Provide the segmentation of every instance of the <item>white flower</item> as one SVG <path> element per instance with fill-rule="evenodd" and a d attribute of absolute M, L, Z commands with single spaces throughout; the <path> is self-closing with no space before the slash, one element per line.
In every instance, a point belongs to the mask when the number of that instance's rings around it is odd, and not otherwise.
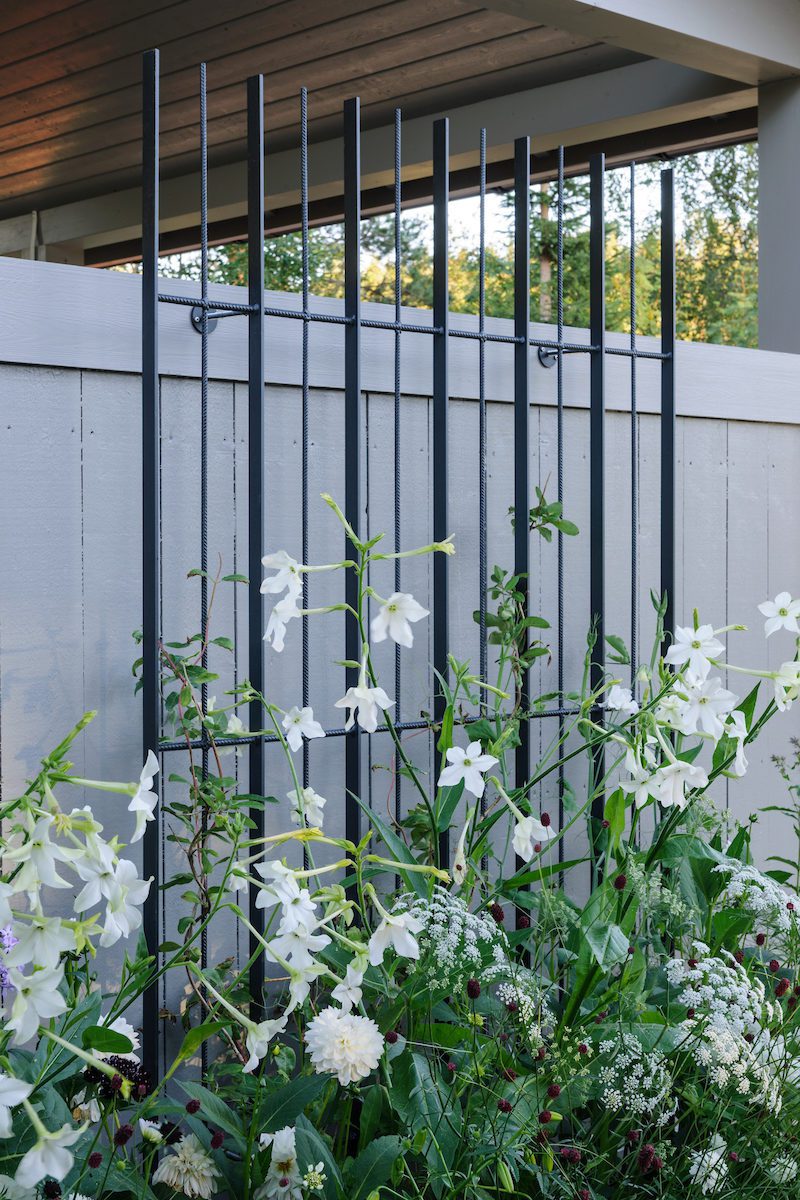
<path fill-rule="evenodd" d="M 115 854 L 111 847 L 99 838 L 95 838 L 88 853 L 77 859 L 74 865 L 76 872 L 85 883 L 85 887 L 80 891 L 74 902 L 74 910 L 79 913 L 98 904 L 104 899 L 109 899 L 113 892 L 115 883 Z"/>
<path fill-rule="evenodd" d="M 303 738 L 312 739 L 325 737 L 325 731 L 319 722 L 314 719 L 312 707 L 299 708 L 294 706 L 284 715 L 282 726 L 286 734 L 286 738 L 291 750 L 295 752 L 301 748 Z"/>
<path fill-rule="evenodd" d="M 393 914 L 386 914 L 379 925 L 370 937 L 368 946 L 369 960 L 374 967 L 382 963 L 386 949 L 391 946 L 397 955 L 411 959 L 419 959 L 419 944 L 413 935 L 421 932 L 425 924 L 422 920 L 407 912 Z"/>
<path fill-rule="evenodd" d="M 294 1127 L 288 1126 L 278 1132 L 270 1134 L 262 1134 L 259 1141 L 262 1148 L 272 1147 L 271 1161 L 263 1185 L 258 1191 L 256 1200 L 273 1200 L 276 1196 L 283 1200 L 302 1200 L 303 1192 L 302 1179 L 297 1160 L 295 1134 Z"/>
<path fill-rule="evenodd" d="M 497 764 L 498 759 L 491 755 L 482 753 L 480 742 L 476 741 L 470 743 L 465 751 L 460 745 L 449 748 L 446 753 L 446 759 L 449 765 L 442 770 L 438 780 L 438 787 L 456 786 L 463 779 L 466 790 L 478 798 L 483 795 L 485 784 L 483 774 Z"/>
<path fill-rule="evenodd" d="M 780 1185 L 784 1185 L 794 1181 L 798 1174 L 799 1167 L 797 1161 L 787 1155 L 782 1155 L 775 1159 L 771 1166 L 767 1168 L 767 1173 L 774 1181 Z"/>
<path fill-rule="evenodd" d="M 727 1145 L 719 1133 L 712 1135 L 707 1151 L 690 1151 L 689 1177 L 692 1183 L 698 1185 L 704 1195 L 716 1193 L 725 1184 L 728 1173 L 727 1158 Z"/>
<path fill-rule="evenodd" d="M 246 1047 L 250 1057 L 242 1069 L 246 1073 L 252 1072 L 257 1067 L 259 1062 L 267 1053 L 269 1045 L 273 1038 L 285 1030 L 288 1018 L 283 1014 L 280 1018 L 270 1020 L 266 1020 L 258 1024 L 249 1024 L 246 1039 Z"/>
<path fill-rule="evenodd" d="M 104 929 L 100 939 L 100 946 L 107 947 L 113 945 L 121 938 L 126 938 L 142 925 L 142 915 L 139 909 L 146 899 L 153 879 L 138 879 L 136 865 L 130 860 L 121 859 L 117 865 L 114 885 L 107 904 Z"/>
<path fill-rule="evenodd" d="M 21 863 L 21 868 L 13 880 L 16 892 L 28 892 L 31 897 L 37 896 L 41 885 L 56 888 L 71 887 L 70 883 L 59 875 L 56 866 L 56 862 L 70 862 L 76 856 L 74 852 L 66 850 L 50 841 L 50 832 L 53 826 L 53 816 L 45 815 L 37 820 L 27 841 L 14 848 L 4 848 L 3 855 L 5 859 Z"/>
<path fill-rule="evenodd" d="M 299 618 L 301 614 L 297 595 L 290 592 L 283 599 L 276 603 L 270 614 L 263 640 L 271 643 L 273 648 L 277 652 L 283 652 L 286 628 L 290 620 Z"/>
<path fill-rule="evenodd" d="M 643 765 L 639 757 L 630 746 L 626 752 L 625 766 L 631 776 L 630 780 L 620 782 L 620 788 L 624 793 L 633 795 L 636 808 L 640 809 L 647 804 L 651 796 L 655 794 L 654 774 L 647 766 Z"/>
<path fill-rule="evenodd" d="M 248 888 L 250 883 L 248 865 L 246 859 L 240 857 L 232 867 L 226 883 L 227 888 L 234 893 Z"/>
<path fill-rule="evenodd" d="M 703 680 L 696 678 L 687 672 L 685 684 L 687 702 L 683 715 L 682 727 L 685 733 L 695 733 L 699 725 L 708 734 L 717 740 L 722 737 L 725 730 L 722 718 L 732 710 L 738 699 L 735 694 L 722 687 L 719 677 L 709 677 Z"/>
<path fill-rule="evenodd" d="M 731 768 L 732 773 L 739 777 L 744 776 L 747 770 L 748 762 L 744 752 L 747 729 L 744 715 L 739 709 L 730 714 L 725 730 L 728 737 L 736 741 L 737 745 L 735 760 Z"/>
<path fill-rule="evenodd" d="M 457 885 L 461 885 L 465 880 L 467 871 L 466 848 L 466 839 L 475 811 L 474 807 L 468 811 L 465 823 L 458 840 L 452 866 L 452 875 L 454 880 Z"/>
<path fill-rule="evenodd" d="M 156 1145 L 160 1144 L 163 1140 L 163 1136 L 159 1124 L 145 1119 L 140 1118 L 138 1122 L 141 1136 L 144 1142 Z"/>
<path fill-rule="evenodd" d="M 660 767 L 653 777 L 653 786 L 656 797 L 663 807 L 670 807 L 674 805 L 682 810 L 686 805 L 685 788 L 702 788 L 708 784 L 708 776 L 703 769 L 685 761 L 679 760 Z"/>
<path fill-rule="evenodd" d="M 357 954 L 348 964 L 344 980 L 337 984 L 332 991 L 332 997 L 340 1003 L 343 1012 L 347 1012 L 360 1003 L 362 996 L 362 984 L 367 965 L 367 958 L 361 954 Z"/>
<path fill-rule="evenodd" d="M 152 1183 L 163 1183 L 173 1190 L 182 1192 L 188 1197 L 200 1197 L 204 1200 L 210 1200 L 214 1191 L 219 1172 L 213 1161 L 193 1134 L 189 1134 L 182 1139 L 172 1152 L 164 1157 L 152 1177 Z"/>
<path fill-rule="evenodd" d="M 515 827 L 513 839 L 513 845 L 515 852 L 521 860 L 529 862 L 537 851 L 536 846 L 542 847 L 557 836 L 557 832 L 549 824 L 545 825 L 533 815 L 528 815 L 518 821 Z"/>
<path fill-rule="evenodd" d="M 263 879 L 271 881 L 264 890 L 279 903 L 286 905 L 290 904 L 301 895 L 301 890 L 293 869 L 289 867 L 283 862 L 276 860 L 255 864 L 255 870 Z M 265 908 L 266 904 L 261 904 L 257 906 Z"/>
<path fill-rule="evenodd" d="M 358 712 L 358 723 L 367 733 L 375 732 L 378 721 L 377 714 L 379 708 L 384 711 L 395 704 L 381 687 L 367 687 L 366 668 L 366 658 L 363 658 L 361 667 L 358 685 L 348 689 L 344 697 L 335 702 L 335 707 L 349 709 L 344 729 L 348 730 L 353 726 L 356 712 Z"/>
<path fill-rule="evenodd" d="M 35 1189 L 19 1186 L 16 1181 L 5 1175 L 0 1174 L 0 1197 L 4 1200 L 37 1200 Z"/>
<path fill-rule="evenodd" d="M 289 1003 L 284 1011 L 286 1015 L 291 1014 L 295 1009 L 303 1004 L 308 997 L 312 983 L 322 975 L 327 973 L 327 969 L 323 964 L 312 962 L 311 964 L 302 966 L 294 966 L 289 963 Z"/>
<path fill-rule="evenodd" d="M 624 716 L 632 716 L 639 712 L 639 705 L 632 695 L 632 689 L 615 684 L 611 688 L 606 698 L 606 709 L 618 711 Z"/>
<path fill-rule="evenodd" d="M 784 591 L 778 594 L 773 601 L 766 601 L 758 605 L 758 611 L 767 618 L 765 622 L 765 633 L 768 638 L 782 627 L 796 634 L 800 633 L 800 627 L 797 619 L 800 614 L 800 599 L 793 599 L 789 593 Z"/>
<path fill-rule="evenodd" d="M 4 928 L 10 925 L 12 921 L 12 913 L 10 905 L 10 901 L 17 893 L 17 888 L 0 881 L 0 928 Z"/>
<path fill-rule="evenodd" d="M 138 841 L 143 835 L 146 823 L 155 819 L 154 810 L 158 802 L 158 795 L 153 789 L 154 776 L 159 772 L 158 760 L 153 751 L 149 750 L 145 764 L 141 772 L 139 783 L 128 807 L 128 811 L 135 813 L 136 822 L 132 842 Z"/>
<path fill-rule="evenodd" d="M 40 1133 L 34 1145 L 22 1158 L 17 1169 L 15 1179 L 18 1184 L 24 1187 L 34 1187 L 48 1176 L 60 1181 L 68 1174 L 73 1164 L 73 1155 L 69 1149 L 82 1135 L 84 1128 L 76 1128 L 66 1123 L 59 1130 L 52 1132 L 44 1131 Z"/>
<path fill-rule="evenodd" d="M 34 914 L 28 918 L 29 923 L 23 924 L 18 921 L 14 927 L 18 941 L 5 956 L 4 962 L 8 966 L 24 966 L 30 964 L 41 967 L 53 968 L 57 966 L 62 952 L 74 951 L 76 947 L 75 931 L 63 926 L 60 918 Z"/>
<path fill-rule="evenodd" d="M 301 922 L 287 922 L 284 917 L 279 926 L 277 935 L 270 943 L 266 953 L 269 958 L 271 950 L 297 968 L 313 966 L 313 954 L 323 950 L 332 940 L 325 934 L 317 934 L 313 931 L 321 926 L 321 921 L 311 926 Z"/>
<path fill-rule="evenodd" d="M 711 660 L 717 658 L 724 650 L 724 646 L 714 635 L 714 631 L 711 625 L 705 624 L 696 629 L 689 627 L 676 627 L 674 642 L 664 659 L 669 664 L 677 666 L 687 665 L 696 677 L 702 680 L 708 675 L 711 665 Z"/>
<path fill-rule="evenodd" d="M 11 1109 L 20 1104 L 23 1100 L 28 1098 L 33 1089 L 33 1085 L 22 1081 L 4 1073 L 0 1073 L 0 1138 L 9 1138 L 12 1134 L 12 1116 Z"/>
<path fill-rule="evenodd" d="M 800 662 L 793 660 L 793 661 L 782 663 L 774 678 L 775 703 L 779 711 L 788 711 L 793 701 L 797 698 L 800 691 Z"/>
<path fill-rule="evenodd" d="M 260 589 L 262 594 L 275 594 L 286 591 L 290 597 L 298 597 L 302 591 L 302 584 L 300 564 L 283 550 L 262 557 L 262 565 L 269 570 L 275 570 L 276 574 L 262 581 Z"/>
<path fill-rule="evenodd" d="M 318 923 L 316 906 L 307 889 L 301 889 L 295 878 L 291 877 L 260 889 L 256 902 L 256 908 L 267 908 L 271 902 L 281 903 L 283 910 L 280 931 L 284 933 L 292 932 L 302 925 L 308 930 L 315 928 Z M 266 867 L 273 864 L 258 864 L 255 869 L 261 873 L 261 866 Z"/>
<path fill-rule="evenodd" d="M 300 826 L 306 825 L 310 827 L 322 828 L 324 817 L 323 810 L 327 800 L 315 792 L 313 788 L 307 787 L 299 790 L 293 790 L 286 794 L 291 804 L 291 815 L 293 823 Z"/>
<path fill-rule="evenodd" d="M 409 593 L 393 593 L 380 608 L 376 616 L 372 619 L 371 626 L 372 641 L 381 643 L 388 636 L 397 643 L 405 647 L 411 647 L 413 643 L 413 634 L 409 624 L 427 617 L 429 613 Z"/>
<path fill-rule="evenodd" d="M 318 1014 L 308 1025 L 304 1039 L 309 1049 L 309 1055 L 317 1073 L 334 1072 L 343 1086 L 367 1077 L 377 1066 L 383 1052 L 384 1040 L 376 1024 L 370 1019 L 330 1007 Z"/>
<path fill-rule="evenodd" d="M 66 1010 L 66 1004 L 59 990 L 63 975 L 63 969 L 59 967 L 36 970 L 27 976 L 12 967 L 8 972 L 11 984 L 14 989 L 11 1016 L 6 1025 L 6 1029 L 15 1033 L 14 1044 L 23 1045 L 37 1034 L 40 1022 L 61 1014 Z"/>

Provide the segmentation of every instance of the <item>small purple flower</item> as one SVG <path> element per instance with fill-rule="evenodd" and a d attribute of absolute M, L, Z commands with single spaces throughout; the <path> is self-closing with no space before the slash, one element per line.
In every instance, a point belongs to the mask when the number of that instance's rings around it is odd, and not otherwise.
<path fill-rule="evenodd" d="M 14 934 L 10 925 L 0 930 L 0 950 L 6 954 L 17 944 L 18 940 Z M 0 1004 L 4 1004 L 6 992 L 12 990 L 9 973 L 4 964 L 0 960 Z"/>

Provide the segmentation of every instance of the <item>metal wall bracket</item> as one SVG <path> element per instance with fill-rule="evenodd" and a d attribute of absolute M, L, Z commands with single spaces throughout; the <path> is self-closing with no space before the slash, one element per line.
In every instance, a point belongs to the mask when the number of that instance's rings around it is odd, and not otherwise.
<path fill-rule="evenodd" d="M 202 334 L 203 330 L 203 308 L 198 305 L 192 307 L 190 315 L 191 323 L 197 333 Z M 216 327 L 218 322 L 218 316 L 209 312 L 206 323 L 206 328 L 208 333 L 212 332 Z"/>

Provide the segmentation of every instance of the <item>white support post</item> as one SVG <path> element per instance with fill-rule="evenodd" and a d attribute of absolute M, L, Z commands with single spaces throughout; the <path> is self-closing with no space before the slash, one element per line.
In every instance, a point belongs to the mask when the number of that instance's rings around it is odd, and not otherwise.
<path fill-rule="evenodd" d="M 800 199 L 800 79 L 792 78 L 762 86 L 759 90 L 759 346 L 763 349 L 800 353 L 800 232 L 797 227 Z"/>

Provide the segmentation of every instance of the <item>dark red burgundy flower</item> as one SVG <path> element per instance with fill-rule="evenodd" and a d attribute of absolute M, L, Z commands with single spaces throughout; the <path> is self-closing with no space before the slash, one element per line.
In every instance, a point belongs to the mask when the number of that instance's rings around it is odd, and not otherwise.
<path fill-rule="evenodd" d="M 468 980 L 466 987 L 468 998 L 475 1000 L 480 996 L 481 990 L 479 982 L 476 979 L 472 978 Z"/>

